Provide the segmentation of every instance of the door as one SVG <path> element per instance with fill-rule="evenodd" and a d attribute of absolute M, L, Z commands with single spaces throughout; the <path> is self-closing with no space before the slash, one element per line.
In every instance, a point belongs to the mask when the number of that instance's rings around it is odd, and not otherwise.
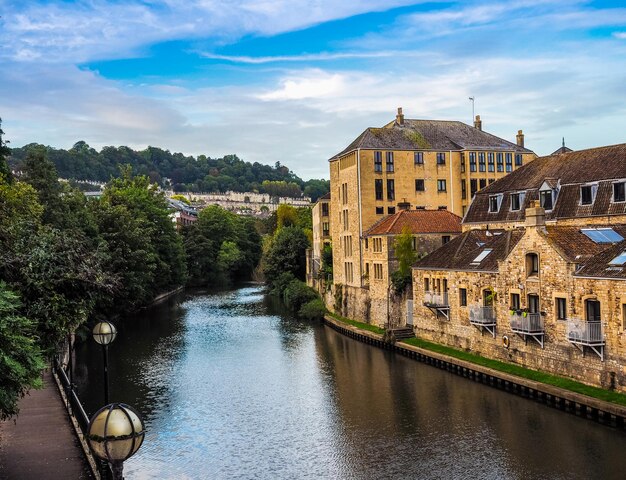
<path fill-rule="evenodd" d="M 585 302 L 586 306 L 585 311 L 586 309 L 586 320 L 589 322 L 600 322 L 601 319 L 600 314 L 600 302 L 595 300 L 586 300 Z"/>
<path fill-rule="evenodd" d="M 537 295 L 528 295 L 528 307 L 529 313 L 539 313 L 539 296 Z"/>

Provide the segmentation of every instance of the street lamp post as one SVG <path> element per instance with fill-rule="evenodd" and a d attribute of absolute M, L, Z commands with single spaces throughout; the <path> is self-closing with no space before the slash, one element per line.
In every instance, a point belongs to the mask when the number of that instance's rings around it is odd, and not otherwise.
<path fill-rule="evenodd" d="M 117 333 L 115 326 L 111 322 L 105 321 L 101 321 L 95 325 L 92 331 L 92 335 L 95 341 L 102 346 L 103 351 L 104 369 L 104 394 L 105 404 L 109 405 L 109 392 L 108 369 L 108 345 L 115 340 Z"/>
<path fill-rule="evenodd" d="M 128 405 L 121 403 L 113 403 L 107 405 L 96 412 L 90 420 L 87 438 L 93 453 L 99 458 L 110 463 L 113 474 L 113 480 L 123 480 L 123 462 L 135 454 L 142 444 L 145 436 L 145 430 L 143 422 L 137 411 Z"/>

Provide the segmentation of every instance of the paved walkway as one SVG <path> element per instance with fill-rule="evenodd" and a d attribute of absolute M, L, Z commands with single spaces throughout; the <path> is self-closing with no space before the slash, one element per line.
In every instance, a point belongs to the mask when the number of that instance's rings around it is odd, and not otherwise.
<path fill-rule="evenodd" d="M 33 390 L 20 401 L 20 415 L 14 420 L 0 422 L 0 479 L 23 480 L 87 479 L 92 478 L 82 451 L 51 373 L 48 369 L 44 375 L 44 390 Z"/>

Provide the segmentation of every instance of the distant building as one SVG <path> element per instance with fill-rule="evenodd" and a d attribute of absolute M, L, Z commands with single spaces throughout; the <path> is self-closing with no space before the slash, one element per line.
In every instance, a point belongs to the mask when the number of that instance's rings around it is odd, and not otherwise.
<path fill-rule="evenodd" d="M 307 197 L 294 198 L 288 197 L 273 197 L 268 194 L 264 194 L 253 192 L 239 192 L 229 191 L 224 193 L 201 193 L 185 192 L 179 194 L 188 198 L 193 205 L 201 209 L 205 206 L 212 205 L 217 205 L 225 209 L 239 213 L 244 213 L 255 214 L 261 212 L 273 212 L 282 204 L 287 204 L 296 207 L 311 207 L 311 199 Z M 171 195 L 174 192 L 167 192 Z"/>
<path fill-rule="evenodd" d="M 307 265 L 307 282 L 316 289 L 318 286 L 319 276 L 322 260 L 322 252 L 325 247 L 331 244 L 330 227 L 330 192 L 319 198 L 312 209 L 312 226 L 313 234 L 312 249 L 308 252 Z"/>

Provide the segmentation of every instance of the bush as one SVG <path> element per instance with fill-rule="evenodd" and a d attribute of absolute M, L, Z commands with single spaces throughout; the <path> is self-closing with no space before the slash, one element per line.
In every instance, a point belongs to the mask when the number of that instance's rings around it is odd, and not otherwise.
<path fill-rule="evenodd" d="M 282 272 L 272 283 L 272 287 L 269 294 L 282 298 L 285 291 L 287 287 L 291 282 L 295 280 L 295 276 L 290 272 Z"/>
<path fill-rule="evenodd" d="M 286 305 L 294 312 L 298 312 L 302 306 L 312 300 L 316 299 L 318 296 L 315 291 L 300 280 L 294 279 L 287 286 L 283 294 L 283 299 Z"/>
<path fill-rule="evenodd" d="M 298 312 L 298 316 L 310 320 L 322 320 L 326 312 L 325 306 L 322 300 L 317 298 L 303 305 Z"/>
<path fill-rule="evenodd" d="M 398 294 L 402 293 L 407 287 L 411 285 L 412 280 L 411 275 L 403 275 L 399 270 L 391 273 L 391 279 L 393 287 L 395 293 Z"/>

